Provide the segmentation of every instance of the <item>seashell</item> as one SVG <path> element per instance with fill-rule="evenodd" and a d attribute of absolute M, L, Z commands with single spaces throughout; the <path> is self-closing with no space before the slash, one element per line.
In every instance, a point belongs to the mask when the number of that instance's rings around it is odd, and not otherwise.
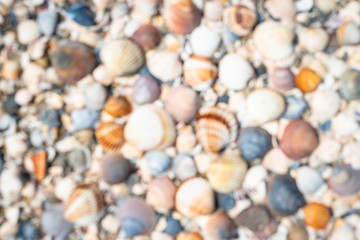
<path fill-rule="evenodd" d="M 125 141 L 124 140 L 124 127 L 125 126 L 110 122 L 102 122 L 99 127 L 95 130 L 95 135 L 98 142 L 103 149 L 110 151 L 115 151 L 113 152 L 120 150 L 121 147 Z"/>
<path fill-rule="evenodd" d="M 184 79 L 185 83 L 197 91 L 204 91 L 210 88 L 214 81 L 217 75 L 217 67 L 208 59 L 203 57 L 197 56 L 192 56 L 184 62 L 183 69 Z"/>
<path fill-rule="evenodd" d="M 274 86 L 274 88 L 280 91 L 287 91 L 293 89 L 295 86 L 295 77 L 291 70 L 287 68 L 276 68 L 269 76 L 270 83 Z"/>
<path fill-rule="evenodd" d="M 176 236 L 176 240 L 204 240 L 204 239 L 199 233 L 193 232 L 181 232 Z"/>
<path fill-rule="evenodd" d="M 336 31 L 336 36 L 337 42 L 341 45 L 355 45 L 360 43 L 360 28 L 353 22 L 344 22 Z"/>
<path fill-rule="evenodd" d="M 64 211 L 64 207 L 61 205 L 56 205 L 48 209 L 42 213 L 41 218 L 41 228 L 45 233 L 53 236 L 58 240 L 62 240 L 67 239 L 67 237 L 71 231 L 73 227 L 73 224 L 67 221 L 66 220 L 63 215 Z"/>
<path fill-rule="evenodd" d="M 334 168 L 332 174 L 328 180 L 328 184 L 329 188 L 333 190 L 336 193 L 341 196 L 349 196 L 357 194 L 360 190 L 360 170 L 356 170 L 351 167 L 352 166 L 344 165 L 337 165 L 339 166 L 334 166 Z"/>
<path fill-rule="evenodd" d="M 218 152 L 236 139 L 238 126 L 235 117 L 229 112 L 223 109 L 215 107 L 204 107 L 200 109 L 196 119 L 196 135 L 198 140 L 205 150 L 209 152 L 216 153 Z"/>
<path fill-rule="evenodd" d="M 36 21 L 30 20 L 24 20 L 19 23 L 17 27 L 17 37 L 20 44 L 27 45 L 31 44 L 33 42 L 41 36 L 40 30 L 38 25 Z"/>
<path fill-rule="evenodd" d="M 97 61 L 93 49 L 81 43 L 77 42 L 63 42 L 58 45 L 54 50 L 50 51 L 50 59 L 53 67 L 54 67 L 57 74 L 62 81 L 69 84 L 78 82 L 92 71 L 96 67 Z"/>
<path fill-rule="evenodd" d="M 340 226 L 336 227 L 333 231 L 329 239 L 330 240 L 340 240 L 345 239 L 350 240 L 354 240 L 356 239 L 355 235 L 355 231 L 354 230 L 349 224 L 345 223 Z"/>
<path fill-rule="evenodd" d="M 267 122 L 274 120 L 278 118 L 282 115 L 285 110 L 285 101 L 282 95 L 276 91 L 271 89 L 261 88 L 262 89 L 257 89 L 251 92 L 248 96 L 246 100 L 246 105 L 248 113 L 250 117 L 256 124 L 260 125 Z"/>
<path fill-rule="evenodd" d="M 151 207 L 146 204 L 144 200 L 140 199 L 141 198 L 130 197 L 121 202 L 117 212 L 117 216 L 121 222 L 122 230 L 125 232 L 126 236 L 131 238 L 135 236 L 149 233 L 153 228 L 155 226 L 156 220 L 155 214 Z"/>
<path fill-rule="evenodd" d="M 299 46 L 303 49 L 307 51 L 312 53 L 315 52 L 323 51 L 326 47 L 329 41 L 329 36 L 326 31 L 321 28 L 308 28 L 300 27 L 297 29 L 297 33 L 299 37 Z"/>
<path fill-rule="evenodd" d="M 146 75 L 140 75 L 133 86 L 133 99 L 137 104 L 151 103 L 158 99 L 160 95 L 161 91 L 159 84 L 157 83 L 155 79 L 150 76 Z"/>
<path fill-rule="evenodd" d="M 209 183 L 206 179 L 199 177 L 194 177 L 182 182 L 177 191 L 175 197 L 175 205 L 177 210 L 185 216 L 191 218 L 201 215 L 209 214 L 213 212 L 215 208 L 215 197 L 213 192 Z"/>
<path fill-rule="evenodd" d="M 147 65 L 149 70 L 152 75 L 164 82 L 167 82 L 173 80 L 181 75 L 182 71 L 182 64 L 180 61 L 178 53 L 169 51 L 170 50 L 164 50 L 160 51 L 157 51 L 152 53 L 148 55 L 147 60 Z"/>
<path fill-rule="evenodd" d="M 254 31 L 253 39 L 256 47 L 259 52 L 267 59 L 275 61 L 283 60 L 289 57 L 293 53 L 294 47 L 292 42 L 293 40 L 293 32 L 284 26 L 279 23 L 272 21 L 265 21 L 257 26 Z"/>
<path fill-rule="evenodd" d="M 245 128 L 240 131 L 240 135 L 238 141 L 238 147 L 240 151 L 242 156 L 246 161 L 250 162 L 255 159 L 260 158 L 261 158 L 272 148 L 272 144 L 271 135 L 265 130 L 259 127 L 249 127 Z"/>
<path fill-rule="evenodd" d="M 72 122 L 76 130 L 81 130 L 91 128 L 93 128 L 95 124 L 99 119 L 100 118 L 100 114 L 97 110 L 93 109 L 83 108 L 85 109 L 76 110 L 71 113 L 71 116 Z"/>
<path fill-rule="evenodd" d="M 287 125 L 285 129 L 282 137 L 279 144 L 281 149 L 289 158 L 296 159 L 300 159 L 309 156 L 317 147 L 319 143 L 318 134 L 311 124 L 303 120 L 294 120 Z"/>
<path fill-rule="evenodd" d="M 66 209 L 64 215 L 66 220 L 70 222 L 74 222 L 76 224 L 80 226 L 87 226 L 92 223 L 96 222 L 100 217 L 104 208 L 105 203 L 104 202 L 103 196 L 100 190 L 93 184 L 86 183 L 82 183 L 77 186 L 71 194 L 67 202 Z"/>
<path fill-rule="evenodd" d="M 183 152 L 187 153 L 191 151 L 195 146 L 197 143 L 196 136 L 193 131 L 192 126 L 188 125 L 190 126 L 185 126 L 179 129 L 178 131 L 178 135 L 176 139 L 176 148 L 178 151 L 179 152 Z"/>
<path fill-rule="evenodd" d="M 229 217 L 224 213 L 220 211 L 219 211 L 211 215 L 210 216 L 204 228 L 204 235 L 206 239 L 213 240 L 229 240 L 232 238 L 234 229 L 234 225 Z"/>
<path fill-rule="evenodd" d="M 168 215 L 167 217 L 166 215 L 166 227 L 163 231 L 163 232 L 172 236 L 177 236 L 183 229 L 181 225 L 181 222 L 177 219 L 173 218 L 172 215 Z"/>
<path fill-rule="evenodd" d="M 218 48 L 221 41 L 221 38 L 219 34 L 215 32 L 205 25 L 201 25 L 193 30 L 190 36 L 189 41 L 194 55 L 208 58 L 212 57 Z"/>
<path fill-rule="evenodd" d="M 101 110 L 106 100 L 107 94 L 105 87 L 99 83 L 95 82 L 93 84 L 87 85 L 83 88 L 83 94 L 85 102 L 86 107 L 90 109 L 92 109 Z"/>
<path fill-rule="evenodd" d="M 18 229 L 17 236 L 24 239 L 35 239 L 40 237 L 40 234 L 37 228 L 32 222 L 28 221 L 20 221 L 18 225 Z"/>
<path fill-rule="evenodd" d="M 336 5 L 337 5 L 336 0 L 316 0 L 315 3 L 318 9 L 322 12 L 326 14 L 327 14 L 331 12 L 335 9 Z"/>
<path fill-rule="evenodd" d="M 145 59 L 144 54 L 141 48 L 136 44 L 130 40 L 123 39 L 123 40 L 114 41 L 106 44 L 101 48 L 100 53 L 100 58 L 106 68 L 108 73 L 110 77 L 118 76 L 129 75 L 137 73 L 145 63 Z"/>
<path fill-rule="evenodd" d="M 122 156 L 118 154 L 113 154 L 111 153 L 104 156 L 100 163 L 100 175 L 103 180 L 107 183 L 111 185 L 123 182 L 128 178 L 132 170 L 132 167 L 129 161 Z"/>
<path fill-rule="evenodd" d="M 200 107 L 201 99 L 193 89 L 180 85 L 171 88 L 167 96 L 165 104 L 165 110 L 169 113 L 171 117 L 178 122 L 189 122 L 195 118 Z"/>
<path fill-rule="evenodd" d="M 223 193 L 229 193 L 240 187 L 245 176 L 247 169 L 247 165 L 245 161 L 241 158 L 233 155 L 221 155 L 218 159 L 210 163 L 210 165 L 207 171 L 207 177 L 209 182 L 211 186 L 216 192 Z"/>
<path fill-rule="evenodd" d="M 93 15 L 94 15 L 89 7 L 80 3 L 76 3 L 72 5 L 71 5 L 69 9 L 66 12 L 66 17 L 83 26 L 87 27 L 95 24 L 94 19 Z"/>
<path fill-rule="evenodd" d="M 8 80 L 14 80 L 18 79 L 20 75 L 21 69 L 20 63 L 17 61 L 8 59 L 3 62 L 2 71 L 2 77 L 3 77 Z"/>
<path fill-rule="evenodd" d="M 55 11 L 45 10 L 38 13 L 37 17 L 37 21 L 39 28 L 40 32 L 47 36 L 49 36 L 53 35 L 56 29 L 58 19 L 58 15 Z"/>
<path fill-rule="evenodd" d="M 34 166 L 34 171 L 35 177 L 38 182 L 42 182 L 46 175 L 47 167 L 47 152 L 45 151 L 41 151 L 31 156 L 31 159 Z"/>
<path fill-rule="evenodd" d="M 224 21 L 229 27 L 232 32 L 240 36 L 244 36 L 249 34 L 256 23 L 257 21 L 257 17 L 256 12 L 241 4 L 236 4 L 238 5 L 233 5 L 225 9 L 224 12 L 223 17 Z"/>
<path fill-rule="evenodd" d="M 154 26 L 150 24 L 144 24 L 146 25 L 141 25 L 134 33 L 132 37 L 135 43 L 136 43 L 140 46 L 146 51 L 155 47 L 160 43 L 161 39 L 161 35 L 159 29 Z"/>
<path fill-rule="evenodd" d="M 229 53 L 223 57 L 220 61 L 219 66 L 219 78 L 220 82 L 226 86 L 230 90 L 241 90 L 245 88 L 247 84 L 254 76 L 254 71 L 251 65 L 244 58 L 237 54 L 233 53 Z"/>
<path fill-rule="evenodd" d="M 346 69 L 340 77 L 340 92 L 342 97 L 349 101 L 351 100 L 358 99 L 360 98 L 360 71 L 353 69 Z"/>
<path fill-rule="evenodd" d="M 223 5 L 222 1 L 218 0 L 215 0 L 211 1 L 207 1 L 205 2 L 203 11 L 205 19 L 211 21 L 215 21 L 213 22 L 220 21 L 222 18 L 223 9 Z"/>
<path fill-rule="evenodd" d="M 19 105 L 22 106 L 28 105 L 32 100 L 34 96 L 33 95 L 29 90 L 25 88 L 20 88 L 22 89 L 17 90 L 14 97 L 15 102 Z"/>
<path fill-rule="evenodd" d="M 21 134 L 13 134 L 11 135 L 6 137 L 4 142 L 6 154 L 10 157 L 15 158 L 21 158 L 25 154 L 28 149 L 28 146 L 24 138 Z"/>
<path fill-rule="evenodd" d="M 302 193 L 307 194 L 312 194 L 316 192 L 323 184 L 324 182 L 319 172 L 312 168 L 307 166 L 304 166 L 298 169 L 296 176 L 296 182 L 297 186 Z"/>
<path fill-rule="evenodd" d="M 196 176 L 197 172 L 197 169 L 195 165 L 194 161 L 191 156 L 183 154 L 178 154 L 174 159 L 173 165 L 172 169 L 177 178 L 181 180 L 182 181 L 188 178 Z"/>
<path fill-rule="evenodd" d="M 275 175 L 270 181 L 268 189 L 267 204 L 271 211 L 279 215 L 283 216 L 290 215 L 294 214 L 297 210 L 305 205 L 305 200 L 303 196 L 297 187 L 295 181 L 290 176 L 286 175 Z"/>
<path fill-rule="evenodd" d="M 296 76 L 295 83 L 297 88 L 298 88 L 304 93 L 306 93 L 314 91 L 318 86 L 321 82 L 321 79 L 319 75 L 309 68 L 305 67 L 306 68 L 301 69 L 299 73 Z"/>
<path fill-rule="evenodd" d="M 135 109 L 135 110 L 130 116 L 125 127 L 125 139 L 139 148 L 139 149 L 147 151 L 147 150 L 160 149 L 166 148 L 174 143 L 176 134 L 174 124 L 170 116 L 162 109 L 154 105 L 150 105 L 146 104 L 148 105 L 143 105 Z M 147 127 L 151 125 L 151 128 Z"/>
<path fill-rule="evenodd" d="M 122 117 L 127 115 L 131 113 L 132 111 L 132 107 L 130 103 L 126 98 L 127 97 L 121 96 L 115 97 L 111 96 L 106 102 L 104 106 L 104 111 L 116 118 Z"/>
<path fill-rule="evenodd" d="M 312 115 L 312 119 L 313 119 L 322 123 L 330 119 L 339 111 L 340 105 L 340 96 L 334 91 L 316 91 L 310 100 L 309 103 Z"/>
<path fill-rule="evenodd" d="M 327 225 L 330 220 L 331 216 L 330 213 L 330 209 L 323 204 L 315 202 L 312 202 L 308 204 L 303 208 L 304 216 L 306 225 L 307 225 L 317 230 L 326 228 Z"/>
<path fill-rule="evenodd" d="M 291 224 L 287 237 L 287 240 L 307 240 L 309 239 L 309 235 L 307 230 L 305 224 L 299 221 L 296 222 Z"/>
<path fill-rule="evenodd" d="M 296 9 L 293 0 L 267 0 L 264 5 L 267 10 L 274 19 L 280 19 L 286 21 L 292 21 L 296 14 Z"/>
<path fill-rule="evenodd" d="M 150 206 L 155 208 L 156 209 L 163 209 L 167 210 L 172 209 L 175 205 L 175 194 L 176 190 L 175 186 L 171 180 L 167 177 L 165 176 L 161 176 L 163 177 L 158 177 L 156 178 L 149 184 L 146 195 L 146 203 Z"/>
<path fill-rule="evenodd" d="M 151 152 L 147 152 L 145 156 L 147 163 L 147 165 L 152 175 L 158 176 L 159 175 L 166 173 L 171 166 L 171 160 L 170 158 L 165 152 L 161 151 L 149 151 Z"/>
<path fill-rule="evenodd" d="M 165 11 L 164 19 L 165 23 L 169 30 L 176 34 L 183 35 L 191 33 L 200 23 L 201 19 L 201 13 L 193 3 L 189 0 L 182 0 L 169 6 Z"/>
<path fill-rule="evenodd" d="M 160 5 L 160 1 L 158 0 L 134 0 L 134 7 L 149 16 L 151 16 L 157 13 L 159 5 Z"/>
<path fill-rule="evenodd" d="M 282 116 L 282 118 L 288 119 L 292 120 L 301 118 L 307 109 L 307 103 L 304 99 L 300 98 L 297 98 L 293 96 L 286 96 L 285 99 L 286 103 L 286 107 L 285 111 Z"/>
<path fill-rule="evenodd" d="M 262 163 L 262 164 L 266 169 L 278 174 L 285 174 L 288 172 L 289 164 L 290 166 L 290 161 L 286 155 L 282 152 L 280 148 L 276 147 L 272 149 L 264 156 Z"/>

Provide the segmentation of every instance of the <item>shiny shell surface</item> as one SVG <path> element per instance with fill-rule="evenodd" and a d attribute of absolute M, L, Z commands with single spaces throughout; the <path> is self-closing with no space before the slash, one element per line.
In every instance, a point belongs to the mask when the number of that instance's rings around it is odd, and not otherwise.
<path fill-rule="evenodd" d="M 296 87 L 305 93 L 314 91 L 320 83 L 321 81 L 321 77 L 315 72 L 309 68 L 304 68 L 296 75 L 295 84 L 296 82 Z"/>
<path fill-rule="evenodd" d="M 210 216 L 205 226 L 204 231 L 204 235 L 206 239 L 213 240 L 228 240 L 232 238 L 234 229 L 234 225 L 232 221 L 224 212 L 219 211 L 210 215 Z"/>
<path fill-rule="evenodd" d="M 182 71 L 182 64 L 179 58 L 179 57 L 178 53 L 167 50 L 160 50 L 148 54 L 147 57 L 147 66 L 151 74 L 155 77 L 164 82 L 168 82 L 173 80 L 181 75 Z"/>
<path fill-rule="evenodd" d="M 31 159 L 33 163 L 34 167 L 34 171 L 35 177 L 38 182 L 42 182 L 46 175 L 47 169 L 47 152 L 45 151 L 41 151 L 31 156 Z"/>

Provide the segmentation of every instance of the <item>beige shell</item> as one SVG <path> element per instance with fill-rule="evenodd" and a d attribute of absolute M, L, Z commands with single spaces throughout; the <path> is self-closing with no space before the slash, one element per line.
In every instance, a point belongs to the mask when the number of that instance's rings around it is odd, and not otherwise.
<path fill-rule="evenodd" d="M 182 65 L 180 61 L 178 53 L 167 50 L 161 50 L 163 51 L 150 52 L 148 53 L 147 58 L 147 64 L 148 68 L 152 75 L 161 80 L 162 81 L 167 82 L 173 80 L 181 75 L 182 71 Z"/>
<path fill-rule="evenodd" d="M 329 37 L 326 31 L 321 28 L 308 28 L 300 27 L 297 29 L 297 33 L 299 37 L 299 46 L 305 50 L 309 52 L 314 52 L 323 51 L 326 47 L 329 41 Z"/>
<path fill-rule="evenodd" d="M 166 176 L 162 176 L 155 179 L 151 182 L 147 190 L 146 199 L 146 203 L 151 206 L 158 209 L 163 209 L 167 210 L 173 208 L 175 204 L 175 194 L 176 190 L 175 186 L 171 180 L 167 177 Z"/>
<path fill-rule="evenodd" d="M 224 20 L 227 24 L 232 32 L 240 36 L 248 35 L 257 21 L 257 17 L 256 12 L 241 4 L 236 4 L 238 5 L 233 5 L 225 9 L 223 16 Z"/>
<path fill-rule="evenodd" d="M 353 22 L 345 22 L 338 28 L 336 32 L 336 36 L 337 40 L 340 45 L 348 45 L 359 44 L 360 42 L 360 27 Z"/>
<path fill-rule="evenodd" d="M 2 75 L 5 79 L 10 80 L 14 80 L 18 79 L 20 74 L 21 68 L 19 61 L 13 60 L 8 59 L 3 62 L 2 71 Z"/>
<path fill-rule="evenodd" d="M 310 106 L 311 112 L 311 118 L 316 121 L 318 121 L 322 123 L 332 118 L 338 111 L 340 107 L 340 96 L 334 91 L 329 90 L 327 91 L 316 91 L 308 102 Z"/>
<path fill-rule="evenodd" d="M 197 56 L 192 56 L 184 62 L 183 70 L 184 78 L 185 82 L 191 87 L 195 90 L 200 91 L 204 91 L 210 88 L 215 79 L 217 75 L 217 67 L 208 59 L 203 57 Z"/>

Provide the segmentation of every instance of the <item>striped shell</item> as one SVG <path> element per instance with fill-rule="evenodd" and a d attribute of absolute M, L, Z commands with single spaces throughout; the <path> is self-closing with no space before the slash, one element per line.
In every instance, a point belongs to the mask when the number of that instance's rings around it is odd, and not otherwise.
<path fill-rule="evenodd" d="M 204 239 L 199 233 L 193 232 L 181 232 L 176 236 L 176 240 L 204 240 Z"/>
<path fill-rule="evenodd" d="M 172 209 L 175 205 L 175 194 L 176 190 L 175 186 L 171 180 L 167 177 L 165 176 L 161 176 L 163 177 L 158 177 L 156 178 L 149 184 L 146 195 L 146 202 L 148 205 L 158 209 L 166 209 L 164 210 Z"/>
<path fill-rule="evenodd" d="M 47 152 L 45 151 L 41 151 L 31 156 L 31 159 L 33 163 L 34 167 L 34 171 L 35 177 L 38 182 L 43 182 L 41 181 L 45 178 L 47 169 Z"/>
<path fill-rule="evenodd" d="M 328 180 L 328 186 L 336 193 L 341 196 L 349 196 L 357 194 L 360 190 L 360 170 L 353 169 L 351 166 L 345 165 L 340 165 L 334 167 L 332 174 Z"/>
<path fill-rule="evenodd" d="M 124 126 L 111 122 L 102 122 L 99 127 L 95 130 L 95 135 L 98 142 L 101 146 L 104 149 L 110 151 L 119 151 L 125 141 L 124 140 Z"/>
<path fill-rule="evenodd" d="M 209 152 L 216 153 L 218 152 L 236 139 L 238 127 L 237 122 L 233 114 L 223 109 L 215 107 L 202 107 L 199 111 L 197 118 L 196 125 L 196 134 L 197 138 L 205 150 Z"/>
<path fill-rule="evenodd" d="M 230 218 L 224 213 L 220 211 L 219 211 L 211 215 L 210 215 L 210 216 L 205 226 L 204 231 L 204 235 L 206 239 L 213 240 L 229 240 L 232 238 L 234 229 L 234 225 Z"/>
<path fill-rule="evenodd" d="M 223 17 L 226 23 L 229 27 L 232 32 L 240 36 L 248 35 L 251 31 L 257 21 L 257 16 L 255 11 L 253 11 L 244 5 L 240 4 L 236 4 L 238 5 L 233 5 L 228 8 L 224 11 Z"/>
<path fill-rule="evenodd" d="M 198 91 L 204 91 L 211 87 L 217 75 L 217 67 L 208 59 L 203 57 L 197 56 L 192 56 L 184 62 L 183 71 L 185 81 L 189 86 Z"/>
<path fill-rule="evenodd" d="M 71 194 L 69 198 L 67 203 L 66 208 L 64 215 L 66 220 L 73 222 L 81 226 L 87 226 L 92 223 L 97 222 L 104 208 L 105 203 L 104 202 L 103 196 L 100 190 L 93 184 L 84 183 L 78 185 Z"/>
<path fill-rule="evenodd" d="M 330 209 L 323 204 L 315 202 L 310 202 L 312 203 L 307 204 L 303 209 L 305 220 L 306 225 L 313 227 L 311 228 L 317 229 L 317 230 L 326 228 L 327 225 L 331 218 Z"/>
<path fill-rule="evenodd" d="M 129 114 L 132 110 L 132 107 L 130 103 L 126 98 L 122 96 L 116 97 L 111 96 L 106 102 L 104 106 L 104 109 L 107 113 L 116 118 L 122 117 Z"/>
<path fill-rule="evenodd" d="M 195 177 L 187 180 L 182 183 L 179 187 L 176 193 L 175 200 L 175 205 L 177 210 L 185 216 L 190 218 L 195 217 L 201 215 L 205 215 L 209 214 L 213 212 L 215 208 L 215 198 L 214 193 L 209 183 L 206 179 L 199 177 Z"/>

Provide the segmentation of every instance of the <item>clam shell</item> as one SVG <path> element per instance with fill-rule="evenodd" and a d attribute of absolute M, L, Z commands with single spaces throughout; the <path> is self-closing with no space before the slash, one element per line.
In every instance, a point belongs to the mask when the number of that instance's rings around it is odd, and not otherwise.
<path fill-rule="evenodd" d="M 291 70 L 287 68 L 276 68 L 269 76 L 270 83 L 274 86 L 274 88 L 280 91 L 287 91 L 293 89 L 295 86 L 295 77 Z"/>
<path fill-rule="evenodd" d="M 200 91 L 204 91 L 211 87 L 217 75 L 217 67 L 208 59 L 203 57 L 197 56 L 192 56 L 184 62 L 183 71 L 185 83 L 195 90 Z"/>
<path fill-rule="evenodd" d="M 247 165 L 245 161 L 241 158 L 233 155 L 222 155 L 216 160 L 210 163 L 210 165 L 207 171 L 207 177 L 209 182 L 211 186 L 216 192 L 223 193 L 229 193 L 240 187 L 245 176 L 247 169 Z"/>
<path fill-rule="evenodd" d="M 360 29 L 358 25 L 357 25 L 353 22 L 345 22 L 337 29 L 336 34 L 336 38 L 339 44 L 342 45 L 352 45 L 359 44 L 360 42 Z"/>
<path fill-rule="evenodd" d="M 106 102 L 104 106 L 104 111 L 105 111 L 112 116 L 116 118 L 122 117 L 131 113 L 132 109 L 132 107 L 129 101 L 123 96 L 115 97 L 111 96 Z"/>
<path fill-rule="evenodd" d="M 219 211 L 211 215 L 210 216 L 204 228 L 204 235 L 206 239 L 213 240 L 229 240 L 232 238 L 234 229 L 234 225 L 230 218 L 224 213 L 220 211 Z"/>
<path fill-rule="evenodd" d="M 291 225 L 288 233 L 287 240 L 307 240 L 309 239 L 309 235 L 305 225 L 303 222 L 297 221 Z"/>
<path fill-rule="evenodd" d="M 160 50 L 162 51 L 158 51 L 151 53 L 150 52 L 147 56 L 147 65 L 149 70 L 152 75 L 164 82 L 167 82 L 173 80 L 181 75 L 182 71 L 182 65 L 180 61 L 178 53 L 169 51 L 170 50 Z"/>
<path fill-rule="evenodd" d="M 147 163 L 147 165 L 152 175 L 156 175 L 155 176 L 163 174 L 167 172 L 167 171 L 171 166 L 171 160 L 170 158 L 165 152 L 161 151 L 149 151 L 151 152 L 147 152 L 145 156 Z"/>
<path fill-rule="evenodd" d="M 313 119 L 322 123 L 330 119 L 339 111 L 340 105 L 340 96 L 334 91 L 316 91 L 310 100 L 309 103 L 312 114 L 312 119 Z"/>
<path fill-rule="evenodd" d="M 202 25 L 196 28 L 195 28 L 193 32 L 191 33 L 189 41 L 194 55 L 208 58 L 212 57 L 215 52 L 218 48 L 221 41 L 221 38 L 219 34 L 215 32 L 205 25 Z"/>
<path fill-rule="evenodd" d="M 194 161 L 191 156 L 184 154 L 178 154 L 174 159 L 173 165 L 172 169 L 178 179 L 182 180 L 182 181 L 188 178 L 196 176 L 197 172 L 197 169 L 195 165 Z"/>
<path fill-rule="evenodd" d="M 34 171 L 35 177 L 38 182 L 42 182 L 46 175 L 47 167 L 47 152 L 45 151 L 41 151 L 31 156 L 31 160 L 32 160 L 34 167 Z"/>
<path fill-rule="evenodd" d="M 215 197 L 213 192 L 209 183 L 206 179 L 199 177 L 195 177 L 187 180 L 182 183 L 179 187 L 176 193 L 175 200 L 175 205 L 177 210 L 181 213 L 187 217 L 192 218 L 200 215 L 204 215 L 209 214 L 213 212 L 215 208 Z"/>
<path fill-rule="evenodd" d="M 279 144 L 283 152 L 290 158 L 295 159 L 300 159 L 309 156 L 317 147 L 319 143 L 318 135 L 316 130 L 311 126 L 311 124 L 303 120 L 294 120 L 287 125 L 285 129 L 282 137 Z"/>
<path fill-rule="evenodd" d="M 329 41 L 329 37 L 326 31 L 321 28 L 308 28 L 300 27 L 297 29 L 297 33 L 299 37 L 299 46 L 309 52 L 314 52 L 323 51 L 326 47 Z"/>
<path fill-rule="evenodd" d="M 319 75 L 309 68 L 305 67 L 306 68 L 301 69 L 299 73 L 296 76 L 295 83 L 297 88 L 298 88 L 304 93 L 310 92 L 315 90 L 321 82 L 321 79 Z"/>
<path fill-rule="evenodd" d="M 132 170 L 132 167 L 129 161 L 120 155 L 118 154 L 113 154 L 111 153 L 104 156 L 100 163 L 100 175 L 103 180 L 110 185 L 120 183 L 126 180 L 130 174 Z"/>
<path fill-rule="evenodd" d="M 137 104 L 151 103 L 158 99 L 160 95 L 161 91 L 159 84 L 157 83 L 155 79 L 150 76 L 146 75 L 140 75 L 138 79 L 136 81 L 133 86 L 133 99 Z"/>
<path fill-rule="evenodd" d="M 322 229 L 326 228 L 327 225 L 330 220 L 331 216 L 330 209 L 323 204 L 315 202 L 311 202 L 304 207 L 303 210 L 305 218 L 305 223 L 315 229 Z"/>
<path fill-rule="evenodd" d="M 144 24 L 139 27 L 134 33 L 132 37 L 135 43 L 142 47 L 145 51 L 151 49 L 155 47 L 160 43 L 161 39 L 161 35 L 159 29 L 154 26 L 150 24 Z"/>
<path fill-rule="evenodd" d="M 148 205 L 158 209 L 166 209 L 164 210 L 172 209 L 175 205 L 175 194 L 176 190 L 175 186 L 171 180 L 167 177 L 165 176 L 161 176 L 163 177 L 158 177 L 156 178 L 149 184 L 146 195 L 146 202 Z"/>
<path fill-rule="evenodd" d="M 248 35 L 251 31 L 257 21 L 257 17 L 256 12 L 241 4 L 236 4 L 238 5 L 233 5 L 225 9 L 223 16 L 223 18 L 225 22 L 229 27 L 232 32 L 240 36 Z"/>
<path fill-rule="evenodd" d="M 332 174 L 328 180 L 328 186 L 336 193 L 341 196 L 349 196 L 357 194 L 360 190 L 360 170 L 356 170 L 351 167 L 347 165 L 340 165 L 334 167 Z"/>
<path fill-rule="evenodd" d="M 237 131 L 238 127 L 237 122 L 233 114 L 223 109 L 215 107 L 202 107 L 199 111 L 197 118 L 196 125 L 196 134 L 197 138 L 205 150 L 214 153 L 219 152 L 223 148 L 235 140 L 237 135 Z"/>
<path fill-rule="evenodd" d="M 204 239 L 199 233 L 191 232 L 181 232 L 176 236 L 176 240 L 204 240 Z"/>
<path fill-rule="evenodd" d="M 307 103 L 304 99 L 300 98 L 297 98 L 293 96 L 286 96 L 285 99 L 286 103 L 286 107 L 285 111 L 282 116 L 283 118 L 292 120 L 301 118 L 303 114 L 304 114 L 308 107 Z"/>
<path fill-rule="evenodd" d="M 102 122 L 99 127 L 95 130 L 95 135 L 98 142 L 103 149 L 110 151 L 119 151 L 125 141 L 124 140 L 124 126 L 111 122 Z"/>
<path fill-rule="evenodd" d="M 314 193 L 323 185 L 324 181 L 321 176 L 319 172 L 312 168 L 307 166 L 302 166 L 297 172 L 296 179 L 296 183 L 300 191 L 305 194 L 312 194 Z"/>
<path fill-rule="evenodd" d="M 350 100 L 359 99 L 360 97 L 360 71 L 353 69 L 349 69 L 344 71 L 342 75 L 340 77 L 340 92 L 343 98 L 350 101 Z"/>
<path fill-rule="evenodd" d="M 73 191 L 70 196 L 67 202 L 65 213 L 64 212 L 65 219 L 76 224 L 80 226 L 87 226 L 92 223 L 97 222 L 104 208 L 105 203 L 104 202 L 103 196 L 100 190 L 93 184 L 83 183 L 78 185 Z"/>

